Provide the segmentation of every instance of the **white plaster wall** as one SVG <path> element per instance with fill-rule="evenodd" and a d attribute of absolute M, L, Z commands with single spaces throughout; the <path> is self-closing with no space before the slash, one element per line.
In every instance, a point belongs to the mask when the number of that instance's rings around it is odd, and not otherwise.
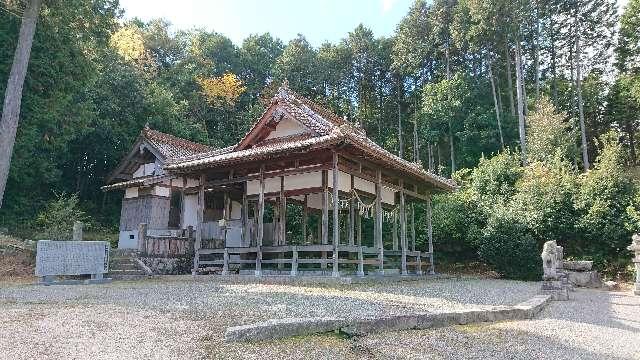
<path fill-rule="evenodd" d="M 322 176 L 320 171 L 315 172 L 305 173 L 286 176 L 284 184 L 285 190 L 292 190 L 308 188 L 315 187 L 322 187 Z"/>
<path fill-rule="evenodd" d="M 290 118 L 284 118 L 277 126 L 275 130 L 270 133 L 266 138 L 267 139 L 275 138 L 293 135 L 303 133 L 306 129 L 302 124 L 295 120 Z"/>
<path fill-rule="evenodd" d="M 276 178 L 271 178 L 265 179 L 265 193 L 271 193 L 280 191 L 280 178 L 278 177 Z M 255 194 L 259 194 L 260 187 L 260 180 L 251 180 L 253 181 L 248 181 L 247 186 L 247 194 L 251 195 Z"/>
<path fill-rule="evenodd" d="M 169 197 L 171 192 L 170 189 L 170 188 L 158 186 L 154 186 L 153 193 L 154 194 L 158 196 L 167 197 Z"/>
<path fill-rule="evenodd" d="M 231 204 L 231 210 L 230 219 L 241 219 L 241 206 L 242 206 L 240 202 L 232 201 Z"/>
<path fill-rule="evenodd" d="M 133 249 L 137 248 L 137 230 L 135 231 L 120 231 L 118 245 L 118 249 Z"/>
<path fill-rule="evenodd" d="M 138 197 L 138 187 L 128 187 L 130 188 L 126 188 L 125 191 L 124 197 L 125 199 L 129 198 L 133 198 Z"/>

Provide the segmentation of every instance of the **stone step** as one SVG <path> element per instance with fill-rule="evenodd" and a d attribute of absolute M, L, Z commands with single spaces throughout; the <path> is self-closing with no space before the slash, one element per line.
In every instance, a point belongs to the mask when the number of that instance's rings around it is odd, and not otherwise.
<path fill-rule="evenodd" d="M 109 277 L 114 280 L 129 281 L 130 281 L 142 280 L 147 279 L 151 277 L 145 274 L 109 274 Z"/>
<path fill-rule="evenodd" d="M 109 274 L 121 274 L 128 275 L 126 274 L 135 275 L 146 275 L 144 271 L 139 270 L 135 269 L 136 270 L 128 269 L 110 269 L 109 272 Z"/>

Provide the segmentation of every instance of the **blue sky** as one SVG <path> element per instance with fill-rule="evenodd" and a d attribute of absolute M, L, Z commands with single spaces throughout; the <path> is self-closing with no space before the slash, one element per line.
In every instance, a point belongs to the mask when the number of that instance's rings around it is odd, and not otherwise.
<path fill-rule="evenodd" d="M 325 41 L 336 42 L 344 37 L 360 23 L 372 29 L 376 37 L 392 35 L 398 23 L 407 12 L 413 0 L 254 0 L 121 0 L 121 5 L 125 10 L 125 18 L 137 17 L 145 21 L 161 17 L 167 19 L 173 24 L 174 30 L 181 29 L 202 28 L 224 34 L 239 46 L 249 34 L 268 32 L 286 42 L 293 38 L 299 33 L 305 35 L 309 42 L 316 47 Z"/>

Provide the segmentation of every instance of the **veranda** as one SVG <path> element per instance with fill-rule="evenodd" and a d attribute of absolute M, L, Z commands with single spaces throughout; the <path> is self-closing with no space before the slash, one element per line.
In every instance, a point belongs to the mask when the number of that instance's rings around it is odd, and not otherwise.
<path fill-rule="evenodd" d="M 285 152 L 268 159 L 261 158 L 229 166 L 202 167 L 196 170 L 192 169 L 184 175 L 199 179 L 199 186 L 184 189 L 185 194 L 197 192 L 198 201 L 194 264 L 194 272 L 201 268 L 222 266 L 223 274 L 252 271 L 257 276 L 264 274 L 289 274 L 293 276 L 303 273 L 337 276 L 393 273 L 422 275 L 425 271 L 434 272 L 434 260 L 431 225 L 431 193 L 437 188 L 425 186 L 375 162 L 369 161 L 347 148 L 340 146 L 293 153 Z M 426 203 L 428 246 L 422 251 L 416 249 L 415 217 L 414 205 L 417 201 Z M 218 223 L 220 236 L 216 239 L 204 240 L 207 230 L 203 222 L 205 212 L 210 211 L 209 207 L 221 207 L 221 219 Z M 232 213 L 232 202 L 240 203 L 240 246 L 232 246 L 226 241 Z M 391 224 L 391 240 L 385 249 L 383 238 L 383 223 Z M 287 220 L 293 217 L 302 222 L 296 226 L 298 233 L 287 232 Z M 219 205 L 204 198 L 222 198 Z M 271 223 L 265 223 L 266 210 L 270 213 Z"/>

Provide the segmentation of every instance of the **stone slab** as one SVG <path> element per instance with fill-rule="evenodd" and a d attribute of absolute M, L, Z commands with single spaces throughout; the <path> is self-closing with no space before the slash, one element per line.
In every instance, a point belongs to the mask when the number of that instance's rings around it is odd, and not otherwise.
<path fill-rule="evenodd" d="M 565 270 L 578 271 L 588 271 L 592 270 L 593 261 L 563 261 L 563 267 Z"/>
<path fill-rule="evenodd" d="M 110 246 L 108 242 L 102 241 L 63 241 L 41 240 L 37 242 L 36 267 L 36 276 L 41 277 L 50 276 L 67 275 L 104 274 L 108 272 Z"/>
<path fill-rule="evenodd" d="M 514 306 L 495 306 L 488 308 L 475 308 L 453 311 L 439 311 L 365 318 L 350 320 L 335 318 L 311 318 L 274 320 L 253 324 L 228 328 L 225 334 L 225 341 L 254 341 L 274 339 L 340 330 L 344 333 L 351 336 L 359 336 L 371 333 L 415 329 L 427 329 L 484 322 L 530 319 L 540 312 L 550 301 L 551 296 L 545 295 L 539 295 Z"/>
<path fill-rule="evenodd" d="M 346 320 L 339 318 L 290 318 L 288 319 L 274 319 L 259 323 L 232 327 L 228 328 L 225 333 L 225 341 L 229 342 L 242 341 L 255 341 L 277 339 L 289 337 L 334 331 L 339 329 L 347 323 Z"/>
<path fill-rule="evenodd" d="M 583 272 L 573 271 L 567 271 L 568 280 L 572 285 L 580 287 L 594 288 L 598 288 L 602 287 L 602 281 L 600 276 L 597 271 L 587 271 Z"/>

